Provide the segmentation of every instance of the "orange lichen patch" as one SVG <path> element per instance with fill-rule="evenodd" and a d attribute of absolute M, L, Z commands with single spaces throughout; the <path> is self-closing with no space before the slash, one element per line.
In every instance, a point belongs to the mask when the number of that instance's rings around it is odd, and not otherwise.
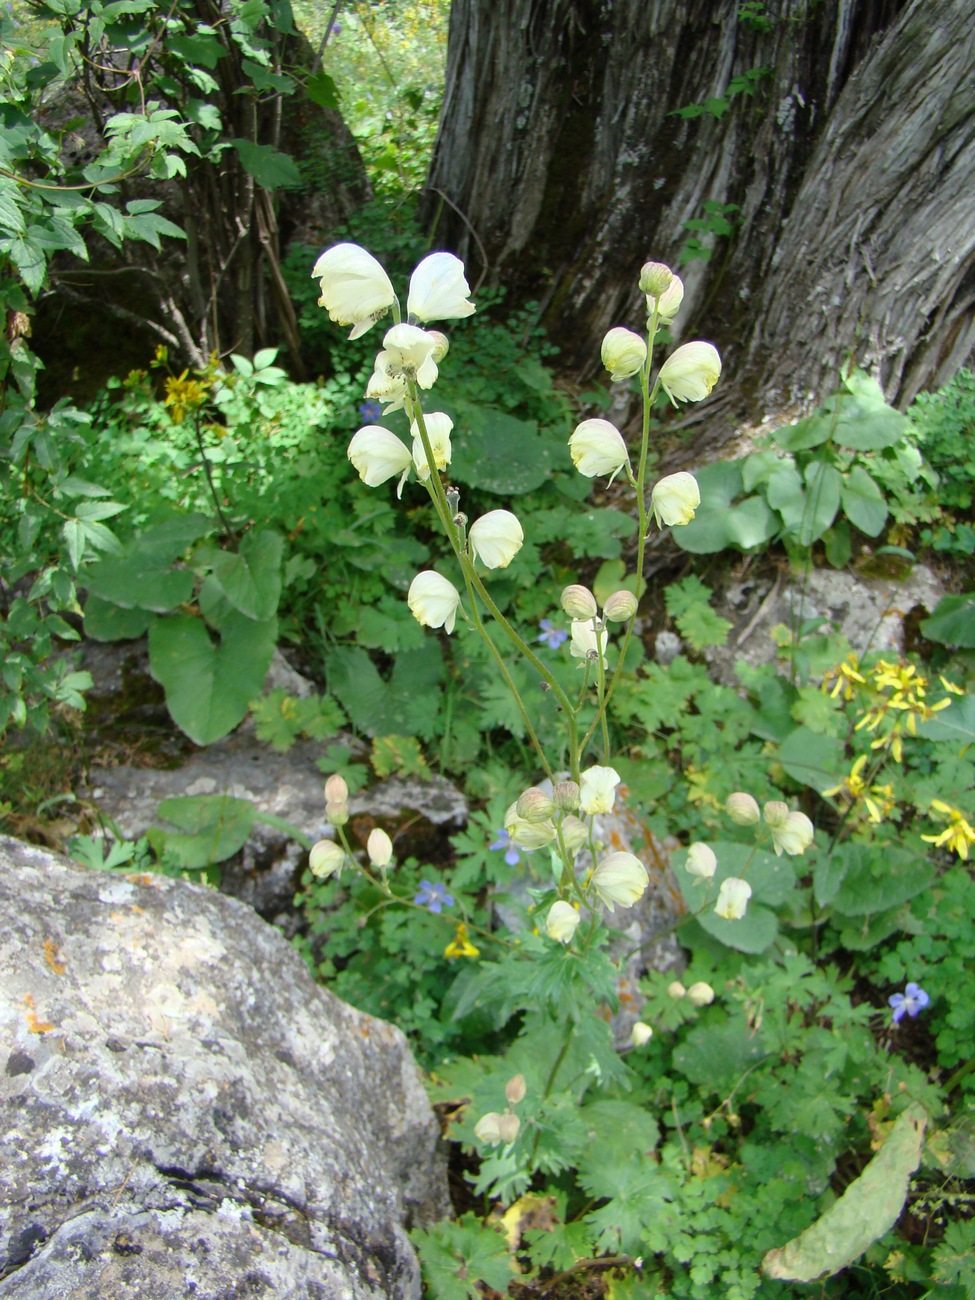
<path fill-rule="evenodd" d="M 625 849 L 625 845 L 622 836 L 616 831 L 614 830 L 609 833 L 609 841 L 612 848 L 621 851 Z"/>
<path fill-rule="evenodd" d="M 50 1032 L 55 1029 L 55 1025 L 49 1022 L 39 1020 L 34 1009 L 35 1004 L 32 995 L 27 994 L 24 999 L 24 1003 L 27 1008 L 27 1024 L 29 1033 L 42 1034 Z"/>
<path fill-rule="evenodd" d="M 618 981 L 617 992 L 621 1010 L 626 1010 L 637 1005 L 637 999 L 630 990 L 628 981 L 625 978 Z"/>
<path fill-rule="evenodd" d="M 125 878 L 128 882 L 145 886 L 159 888 L 156 878 L 150 873 L 134 873 L 126 876 Z"/>
<path fill-rule="evenodd" d="M 66 965 L 60 957 L 60 951 L 58 945 L 52 939 L 45 939 L 43 946 L 43 950 L 46 961 L 53 974 L 62 975 L 65 971 Z"/>

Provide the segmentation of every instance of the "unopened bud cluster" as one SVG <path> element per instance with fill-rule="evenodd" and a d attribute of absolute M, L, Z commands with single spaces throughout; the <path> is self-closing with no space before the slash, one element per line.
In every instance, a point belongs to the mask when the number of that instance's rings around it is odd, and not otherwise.
<path fill-rule="evenodd" d="M 514 1142 L 520 1129 L 520 1121 L 513 1108 L 523 1100 L 526 1094 L 526 1083 L 523 1075 L 519 1074 L 512 1077 L 505 1086 L 505 1094 L 508 1105 L 503 1113 L 489 1112 L 482 1116 L 475 1126 L 474 1132 L 479 1141 L 491 1146 L 508 1145 Z"/>

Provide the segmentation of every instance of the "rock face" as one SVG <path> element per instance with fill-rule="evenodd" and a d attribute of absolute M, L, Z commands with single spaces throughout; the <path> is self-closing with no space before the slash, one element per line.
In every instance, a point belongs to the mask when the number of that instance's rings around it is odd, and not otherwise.
<path fill-rule="evenodd" d="M 406 1230 L 448 1212 L 446 1182 L 438 1151 L 439 1132 L 406 1042 L 399 1030 L 352 1009 L 314 984 L 298 954 L 248 907 L 206 888 L 156 876 L 129 877 L 71 869 L 54 856 L 0 836 L 0 1094 L 4 1111 L 0 1143 L 0 1296 L 91 1300 L 308 1296 L 329 1300 L 406 1300 L 420 1295 L 419 1269 Z"/>

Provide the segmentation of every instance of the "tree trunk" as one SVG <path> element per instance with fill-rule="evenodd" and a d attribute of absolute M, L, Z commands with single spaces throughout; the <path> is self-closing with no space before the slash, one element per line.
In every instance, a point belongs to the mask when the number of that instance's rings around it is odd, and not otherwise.
<path fill-rule="evenodd" d="M 969 0 L 791 0 L 749 8 L 732 0 L 453 0 L 444 105 L 423 214 L 439 246 L 454 248 L 476 274 L 506 285 L 515 303 L 534 298 L 570 372 L 581 380 L 598 372 L 600 338 L 613 325 L 639 326 L 641 304 L 635 278 L 647 258 L 670 262 L 686 281 L 685 305 L 677 323 L 681 336 L 713 339 L 726 359 L 720 397 L 694 413 L 714 428 L 761 415 L 769 402 L 784 405 L 823 395 L 858 342 L 858 361 L 880 365 L 889 395 L 905 400 L 964 361 L 975 340 L 970 318 L 975 272 L 975 223 L 964 179 L 972 174 L 975 143 L 975 56 Z M 683 223 L 703 218 L 705 202 L 737 205 L 731 235 L 715 240 L 711 259 L 680 262 L 688 237 Z M 750 72 L 754 93 L 733 93 Z M 696 117 L 673 111 L 710 102 Z"/>

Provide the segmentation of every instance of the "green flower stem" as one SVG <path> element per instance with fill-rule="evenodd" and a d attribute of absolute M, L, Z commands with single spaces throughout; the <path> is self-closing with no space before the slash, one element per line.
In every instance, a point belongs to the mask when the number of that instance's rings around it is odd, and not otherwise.
<path fill-rule="evenodd" d="M 568 1053 L 574 1032 L 574 1024 L 569 1020 L 566 1034 L 559 1052 L 554 1061 L 541 1098 L 542 1103 L 548 1099 L 553 1089 L 557 1075 Z M 529 1163 L 533 1168 L 541 1138 L 541 1129 L 536 1130 L 536 1132 Z"/>
<path fill-rule="evenodd" d="M 648 339 L 647 358 L 640 372 L 640 382 L 643 404 L 640 451 L 636 479 L 630 474 L 631 482 L 636 491 L 638 518 L 638 537 L 635 582 L 635 594 L 639 601 L 642 584 L 649 521 L 646 505 L 646 476 L 649 442 L 650 414 L 659 389 L 659 378 L 651 390 L 649 378 L 652 365 L 654 342 L 657 333 L 658 309 L 655 305 L 653 314 L 648 323 Z M 634 619 L 630 619 L 627 624 L 618 653 L 618 660 L 597 714 L 582 740 L 582 750 L 588 745 L 598 725 L 606 726 L 606 714 L 622 672 L 632 634 Z"/>

